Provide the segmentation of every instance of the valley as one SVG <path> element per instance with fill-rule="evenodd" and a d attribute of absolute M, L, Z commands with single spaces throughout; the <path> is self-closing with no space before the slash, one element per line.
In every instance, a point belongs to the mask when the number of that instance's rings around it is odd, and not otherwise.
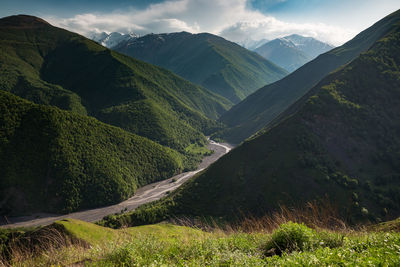
<path fill-rule="evenodd" d="M 66 2 L 38 0 L 32 5 L 6 0 L 0 4 L 0 266 L 326 266 L 400 266 L 400 9 L 395 0 L 367 1 L 357 7 L 352 1 L 291 1 L 194 1 L 138 1 L 106 0 L 93 4 L 75 0 Z"/>

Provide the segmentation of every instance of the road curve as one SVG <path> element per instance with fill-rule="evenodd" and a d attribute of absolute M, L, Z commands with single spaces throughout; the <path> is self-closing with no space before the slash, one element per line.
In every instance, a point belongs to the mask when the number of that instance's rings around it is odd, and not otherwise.
<path fill-rule="evenodd" d="M 219 143 L 210 140 L 208 148 L 214 151 L 212 155 L 205 157 L 199 165 L 197 170 L 183 173 L 159 182 L 153 183 L 140 188 L 136 192 L 134 196 L 118 204 L 100 208 L 93 209 L 62 215 L 42 213 L 29 216 L 4 218 L 0 223 L 0 227 L 6 228 L 27 227 L 48 225 L 55 221 L 67 218 L 72 218 L 90 222 L 101 220 L 104 216 L 120 212 L 123 210 L 131 211 L 143 204 L 151 202 L 159 199 L 180 186 L 187 180 L 192 177 L 197 173 L 203 170 L 222 156 L 230 151 L 232 147 L 231 145 Z"/>

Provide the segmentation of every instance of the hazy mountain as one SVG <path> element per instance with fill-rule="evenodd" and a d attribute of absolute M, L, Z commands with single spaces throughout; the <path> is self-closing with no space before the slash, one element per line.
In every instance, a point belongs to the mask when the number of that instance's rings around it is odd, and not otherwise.
<path fill-rule="evenodd" d="M 295 34 L 284 37 L 284 39 L 285 39 L 292 42 L 296 47 L 299 50 L 310 56 L 313 59 L 319 55 L 324 53 L 334 48 L 335 47 L 331 45 L 320 41 L 316 39 L 311 37 L 307 37 Z"/>
<path fill-rule="evenodd" d="M 211 91 L 220 95 L 228 99 L 234 103 L 238 102 L 262 86 L 278 80 L 288 73 L 257 54 L 246 49 L 233 42 L 230 42 L 222 38 L 208 33 L 194 34 L 183 32 L 179 33 L 161 34 L 150 34 L 139 38 L 135 38 L 122 42 L 114 48 L 117 51 L 133 57 L 168 69 L 190 81 L 203 86 Z"/>
<path fill-rule="evenodd" d="M 324 77 L 331 72 L 341 66 L 350 62 L 361 53 L 367 50 L 378 40 L 397 27 L 397 24 L 400 20 L 398 15 L 395 13 L 386 17 L 361 33 L 351 40 L 343 45 L 321 55 L 281 80 L 258 90 L 243 101 L 236 105 L 221 117 L 221 121 L 229 126 L 229 129 L 219 133 L 218 136 L 235 143 L 241 142 L 267 125 L 271 123 L 291 105 L 304 95 Z"/>
<path fill-rule="evenodd" d="M 278 38 L 280 39 L 275 39 L 263 45 L 255 50 L 258 54 L 269 60 L 282 67 L 290 72 L 292 72 L 312 59 L 309 55 L 302 51 L 298 49 L 295 44 L 291 41 L 283 38 Z"/>
<path fill-rule="evenodd" d="M 317 56 L 330 50 L 334 47 L 330 45 L 317 40 L 311 37 L 305 37 L 298 35 L 294 34 L 286 37 L 275 39 L 262 45 L 255 50 L 258 54 L 291 72 L 292 72 L 306 63 L 313 59 Z"/>
<path fill-rule="evenodd" d="M 267 128 L 223 157 L 198 176 L 188 182 L 170 196 L 152 205 L 143 208 L 128 216 L 129 223 L 136 223 L 160 220 L 172 215 L 224 216 L 229 220 L 246 213 L 261 215 L 277 209 L 279 205 L 296 206 L 304 206 L 308 201 L 329 199 L 345 218 L 356 221 L 361 220 L 378 220 L 393 218 L 400 215 L 400 56 L 400 26 L 399 22 L 400 12 L 396 12 L 366 31 L 371 35 L 378 34 L 380 37 L 362 54 L 349 64 L 328 75 L 305 96 L 288 110 L 285 117 L 273 127 Z M 365 32 L 354 39 L 360 41 Z M 126 220 L 127 216 L 123 216 L 119 219 Z"/>
<path fill-rule="evenodd" d="M 247 49 L 252 50 L 252 51 L 266 43 L 270 41 L 267 39 L 254 40 L 250 38 L 249 38 L 239 42 L 237 43 Z"/>

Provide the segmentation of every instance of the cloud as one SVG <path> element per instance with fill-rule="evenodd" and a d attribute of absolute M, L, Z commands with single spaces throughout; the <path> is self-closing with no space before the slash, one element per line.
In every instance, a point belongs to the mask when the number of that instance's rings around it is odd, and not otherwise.
<path fill-rule="evenodd" d="M 345 30 L 341 28 L 327 25 L 322 23 L 313 24 L 307 23 L 302 24 L 290 23 L 278 20 L 273 17 L 265 17 L 259 20 L 241 21 L 236 23 L 224 29 L 221 33 L 219 34 L 227 39 L 237 42 L 248 39 L 259 40 L 265 38 L 269 40 L 289 35 L 293 33 L 315 38 L 329 43 L 334 45 L 338 45 L 342 44 L 353 37 L 357 32 L 350 30 Z"/>
<path fill-rule="evenodd" d="M 323 24 L 288 23 L 249 8 L 246 0 L 168 0 L 162 3 L 152 4 L 144 9 L 131 8 L 127 10 L 121 10 L 108 13 L 95 13 L 79 14 L 69 18 L 46 17 L 48 21 L 58 26 L 86 35 L 94 31 L 102 31 L 111 32 L 116 31 L 125 33 L 132 32 L 139 34 L 185 31 L 196 33 L 201 32 L 208 32 L 221 35 L 230 40 L 238 42 L 247 39 L 259 40 L 264 38 L 271 39 L 294 33 L 310 36 L 337 45 L 351 38 L 355 33 L 344 29 Z"/>

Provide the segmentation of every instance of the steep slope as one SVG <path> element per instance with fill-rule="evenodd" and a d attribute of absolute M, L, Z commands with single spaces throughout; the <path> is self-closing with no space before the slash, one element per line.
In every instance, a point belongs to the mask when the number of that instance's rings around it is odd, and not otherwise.
<path fill-rule="evenodd" d="M 280 38 L 271 41 L 263 45 L 255 50 L 258 54 L 280 66 L 290 72 L 292 72 L 306 63 L 312 59 L 309 55 L 302 51 L 298 49 L 294 43 L 284 38 Z"/>
<path fill-rule="evenodd" d="M 0 89 L 0 214 L 4 215 L 37 212 L 68 212 L 81 209 L 96 207 L 119 202 L 133 195 L 137 187 L 169 177 L 183 168 L 182 159 L 178 153 L 140 136 L 134 135 L 115 127 L 100 122 L 93 118 L 76 114 L 53 107 L 35 104 Z"/>
<path fill-rule="evenodd" d="M 172 71 L 194 83 L 199 84 L 216 93 L 228 99 L 234 103 L 238 102 L 257 89 L 264 85 L 275 81 L 285 76 L 287 72 L 256 54 L 234 43 L 228 41 L 220 37 L 206 33 L 198 34 L 193 34 L 185 32 L 180 33 L 160 34 L 152 34 L 144 36 L 140 38 L 135 38 L 121 43 L 112 49 L 133 57 L 168 69 Z"/>
<path fill-rule="evenodd" d="M 400 56 L 400 25 L 399 25 L 351 63 L 326 77 L 312 90 L 309 96 L 303 98 L 292 112 L 282 122 L 240 145 L 208 168 L 205 172 L 196 177 L 166 199 L 137 211 L 125 218 L 134 222 L 140 222 L 164 218 L 173 214 L 226 216 L 233 220 L 240 212 L 256 214 L 264 214 L 278 208 L 280 204 L 291 206 L 306 205 L 307 201 L 329 198 L 345 217 L 355 221 L 362 219 L 376 220 L 392 218 L 400 215 Z"/>
<path fill-rule="evenodd" d="M 324 77 L 329 73 L 341 66 L 348 63 L 358 56 L 362 52 L 368 50 L 372 44 L 390 32 L 396 29 L 400 20 L 400 10 L 386 17 L 358 35 L 350 41 L 343 45 L 319 56 L 283 79 L 260 89 L 235 106 L 220 118 L 222 122 L 228 125 L 229 129 L 219 133 L 216 135 L 236 144 L 242 141 L 264 127 L 269 124 L 291 105 L 304 95 Z"/>
<path fill-rule="evenodd" d="M 184 80 L 168 71 L 114 52 L 82 36 L 54 27 L 38 18 L 20 15 L 0 19 L 0 88 L 40 104 L 48 104 L 79 113 L 93 116 L 107 123 L 118 126 L 131 132 L 144 136 L 182 152 L 188 146 L 193 143 L 204 145 L 206 139 L 202 133 L 216 126 L 215 122 L 208 118 L 215 119 L 231 106 L 229 101 L 202 88 Z"/>

